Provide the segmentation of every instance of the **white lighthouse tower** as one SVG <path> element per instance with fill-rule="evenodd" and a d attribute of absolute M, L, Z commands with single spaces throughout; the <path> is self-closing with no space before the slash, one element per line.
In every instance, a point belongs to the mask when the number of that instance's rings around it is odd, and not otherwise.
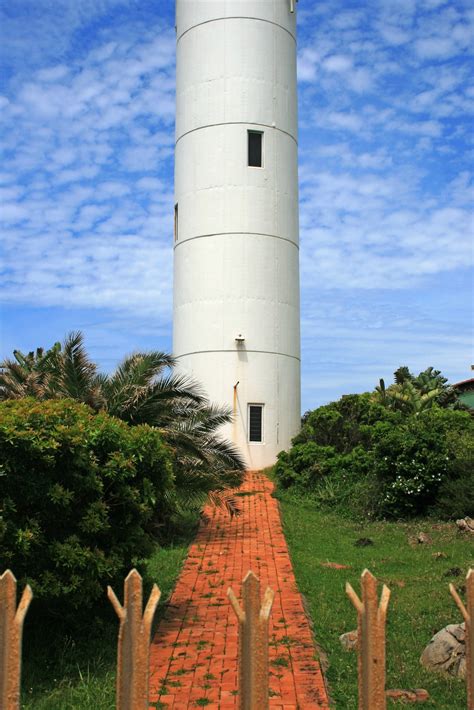
<path fill-rule="evenodd" d="M 177 91 L 175 181 L 174 302 L 174 351 L 183 370 L 200 381 L 212 402 L 229 405 L 234 410 L 234 422 L 222 433 L 238 445 L 252 470 L 273 464 L 279 451 L 288 447 L 300 424 L 300 370 L 297 136 L 296 49 L 295 0 L 176 0 L 177 49 Z"/>

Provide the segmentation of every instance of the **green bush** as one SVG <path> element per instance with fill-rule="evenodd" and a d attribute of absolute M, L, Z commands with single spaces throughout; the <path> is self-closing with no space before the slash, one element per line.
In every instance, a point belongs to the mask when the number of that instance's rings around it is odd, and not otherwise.
<path fill-rule="evenodd" d="M 356 514 L 362 517 L 373 516 L 373 507 L 371 503 L 375 501 L 379 485 L 372 471 L 372 456 L 359 445 L 347 454 L 337 454 L 334 447 L 317 446 L 313 441 L 305 444 L 297 444 L 291 448 L 289 452 L 280 452 L 274 470 L 279 486 L 283 489 L 289 489 L 300 498 L 310 498 L 317 507 L 335 509 L 350 515 Z"/>
<path fill-rule="evenodd" d="M 439 492 L 442 486 L 460 476 L 459 461 L 456 451 L 461 444 L 460 436 L 464 434 L 464 438 L 474 439 L 474 422 L 467 412 L 444 409 L 434 406 L 432 408 L 408 417 L 395 428 L 384 423 L 374 426 L 373 443 L 373 461 L 374 471 L 381 484 L 380 513 L 392 517 L 403 517 L 426 514 L 437 504 Z"/>
<path fill-rule="evenodd" d="M 412 413 L 394 410 L 377 403 L 370 394 L 344 396 L 340 400 L 307 413 L 303 420 L 303 426 L 289 451 L 280 453 L 274 470 L 279 486 L 311 499 L 316 505 L 358 516 L 404 518 L 436 512 L 443 517 L 450 518 L 474 514 L 474 420 L 467 412 L 442 408 L 434 403 L 430 408 Z"/>
<path fill-rule="evenodd" d="M 106 584 L 114 584 L 119 590 L 131 566 L 140 566 L 143 559 L 153 548 L 152 525 L 165 523 L 170 514 L 174 489 L 171 458 L 157 431 L 146 425 L 132 427 L 104 413 L 95 414 L 85 405 L 68 400 L 39 402 L 31 399 L 0 402 L 0 551 L 3 568 L 10 567 L 23 587 L 26 582 L 33 587 L 36 603 L 49 613 L 68 616 L 88 609 L 104 596 Z"/>
<path fill-rule="evenodd" d="M 305 489 L 309 486 L 312 486 L 325 474 L 330 462 L 336 454 L 335 449 L 330 446 L 320 446 L 310 440 L 307 443 L 294 445 L 289 452 L 281 452 L 278 456 L 278 460 L 275 468 L 275 472 L 283 488 L 287 488 L 293 485 Z"/>
<path fill-rule="evenodd" d="M 474 517 L 474 437 L 472 431 L 472 426 L 467 426 L 465 432 L 447 435 L 450 459 L 450 475 L 441 484 L 439 489 L 435 508 L 435 512 L 441 517 L 447 519 L 455 519 L 467 516 Z"/>
<path fill-rule="evenodd" d="M 370 393 L 346 395 L 339 400 L 306 413 L 301 431 L 293 440 L 293 445 L 312 441 L 321 446 L 332 446 L 337 453 L 348 453 L 355 447 L 361 445 L 365 447 L 370 443 L 371 435 L 371 429 L 376 422 L 382 421 L 395 422 L 400 420 L 400 414 L 389 410 L 381 405 L 374 402 Z"/>

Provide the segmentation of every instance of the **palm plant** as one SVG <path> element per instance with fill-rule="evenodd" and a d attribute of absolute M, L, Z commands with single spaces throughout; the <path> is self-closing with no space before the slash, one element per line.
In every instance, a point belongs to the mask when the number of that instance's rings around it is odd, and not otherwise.
<path fill-rule="evenodd" d="M 14 350 L 13 355 L 14 359 L 5 359 L 0 365 L 0 400 L 17 399 L 30 396 L 41 399 L 46 398 L 46 393 L 50 392 L 52 376 L 56 366 L 57 354 L 61 344 L 57 343 L 47 352 L 40 348 L 25 354 L 18 350 Z"/>
<path fill-rule="evenodd" d="M 19 350 L 14 351 L 14 360 L 6 359 L 0 363 L 0 399 L 16 399 L 28 396 L 43 400 L 47 399 L 70 398 L 87 404 L 98 410 L 103 403 L 96 365 L 89 359 L 83 343 L 83 335 L 79 332 L 72 332 L 65 339 L 62 345 L 58 342 L 46 352 L 41 347 L 25 355 Z"/>
<path fill-rule="evenodd" d="M 388 387 L 385 386 L 385 381 L 381 379 L 372 396 L 373 400 L 389 408 L 402 411 L 406 413 L 418 413 L 427 409 L 435 404 L 442 407 L 453 408 L 458 408 L 462 407 L 453 387 L 449 386 L 446 378 L 442 376 L 440 371 L 430 367 L 415 376 L 410 372 L 408 367 L 402 366 L 395 371 L 394 376 L 395 382 Z"/>
<path fill-rule="evenodd" d="M 109 413 L 122 419 L 133 425 L 145 423 L 157 428 L 165 440 L 175 452 L 175 475 L 180 504 L 185 507 L 201 507 L 210 493 L 215 504 L 226 506 L 231 514 L 238 513 L 238 508 L 233 497 L 226 494 L 218 496 L 218 492 L 240 485 L 246 464 L 237 448 L 219 435 L 219 429 L 232 420 L 232 412 L 227 408 L 210 404 L 197 383 L 189 377 L 173 372 L 177 364 L 173 356 L 157 351 L 146 353 L 136 353 L 125 358 L 111 375 L 100 375 L 100 384 L 105 402 L 104 407 Z"/>
<path fill-rule="evenodd" d="M 425 392 L 415 386 L 413 382 L 408 380 L 401 384 L 395 384 L 390 386 L 387 391 L 387 398 L 393 409 L 399 409 L 408 413 L 412 413 L 417 414 L 429 408 L 436 402 L 442 391 L 440 388 L 435 388 Z"/>

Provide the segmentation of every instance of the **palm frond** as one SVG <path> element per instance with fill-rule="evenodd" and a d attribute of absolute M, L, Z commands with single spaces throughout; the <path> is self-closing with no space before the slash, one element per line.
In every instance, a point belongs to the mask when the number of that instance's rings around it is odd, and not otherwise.
<path fill-rule="evenodd" d="M 394 379 L 396 384 L 401 385 L 405 383 L 413 381 L 414 377 L 407 366 L 400 366 L 394 373 Z"/>
<path fill-rule="evenodd" d="M 222 492 L 210 492 L 208 498 L 210 504 L 217 507 L 225 508 L 231 517 L 238 517 L 242 512 L 242 507 L 239 503 L 235 495 L 229 492 L 224 491 Z"/>
<path fill-rule="evenodd" d="M 176 360 L 171 356 L 158 351 L 150 353 L 137 353 L 124 359 L 114 372 L 108 379 L 106 386 L 108 411 L 134 424 L 145 423 L 156 426 L 163 426 L 164 420 L 173 420 L 175 401 L 179 400 L 200 402 L 204 401 L 204 395 L 196 382 L 189 377 L 171 372 L 165 375 L 165 370 L 175 367 Z"/>
<path fill-rule="evenodd" d="M 95 380 L 97 373 L 97 367 L 90 359 L 85 349 L 83 334 L 79 331 L 69 333 L 65 339 L 61 351 L 61 366 L 57 382 L 58 386 L 58 393 L 64 397 L 68 397 L 83 402 L 92 403 L 95 398 L 90 386 Z"/>
<path fill-rule="evenodd" d="M 110 379 L 118 382 L 127 383 L 133 382 L 138 385 L 144 385 L 148 384 L 155 378 L 160 376 L 164 370 L 176 367 L 176 359 L 171 355 L 158 351 L 152 351 L 148 352 L 137 352 L 125 357 L 116 369 Z"/>

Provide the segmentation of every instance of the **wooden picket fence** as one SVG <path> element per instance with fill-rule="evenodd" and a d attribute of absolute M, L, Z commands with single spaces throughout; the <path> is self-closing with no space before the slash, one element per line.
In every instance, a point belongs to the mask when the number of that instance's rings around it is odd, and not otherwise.
<path fill-rule="evenodd" d="M 122 606 L 112 589 L 108 587 L 108 596 L 119 618 L 116 700 L 116 710 L 148 710 L 149 656 L 151 625 L 160 596 L 159 588 L 154 585 L 143 613 L 142 577 L 133 569 L 124 581 L 124 602 Z M 268 683 L 269 679 L 268 656 L 269 639 L 268 628 L 274 592 L 268 587 L 261 602 L 260 585 L 256 576 L 250 571 L 243 580 L 241 607 L 232 589 L 228 589 L 228 596 L 239 623 L 239 710 L 268 710 Z M 358 614 L 358 652 L 359 710 L 385 710 L 387 693 L 385 686 L 385 630 L 390 591 L 384 584 L 379 603 L 377 591 L 377 579 L 366 569 L 361 576 L 361 599 L 348 583 L 345 590 Z M 20 710 L 21 649 L 23 622 L 33 595 L 30 586 L 26 587 L 17 608 L 17 582 L 11 571 L 7 570 L 0 578 L 0 710 Z M 465 621 L 467 709 L 474 710 L 474 569 L 470 569 L 466 578 L 466 604 L 463 603 L 452 584 L 448 588 Z"/>

